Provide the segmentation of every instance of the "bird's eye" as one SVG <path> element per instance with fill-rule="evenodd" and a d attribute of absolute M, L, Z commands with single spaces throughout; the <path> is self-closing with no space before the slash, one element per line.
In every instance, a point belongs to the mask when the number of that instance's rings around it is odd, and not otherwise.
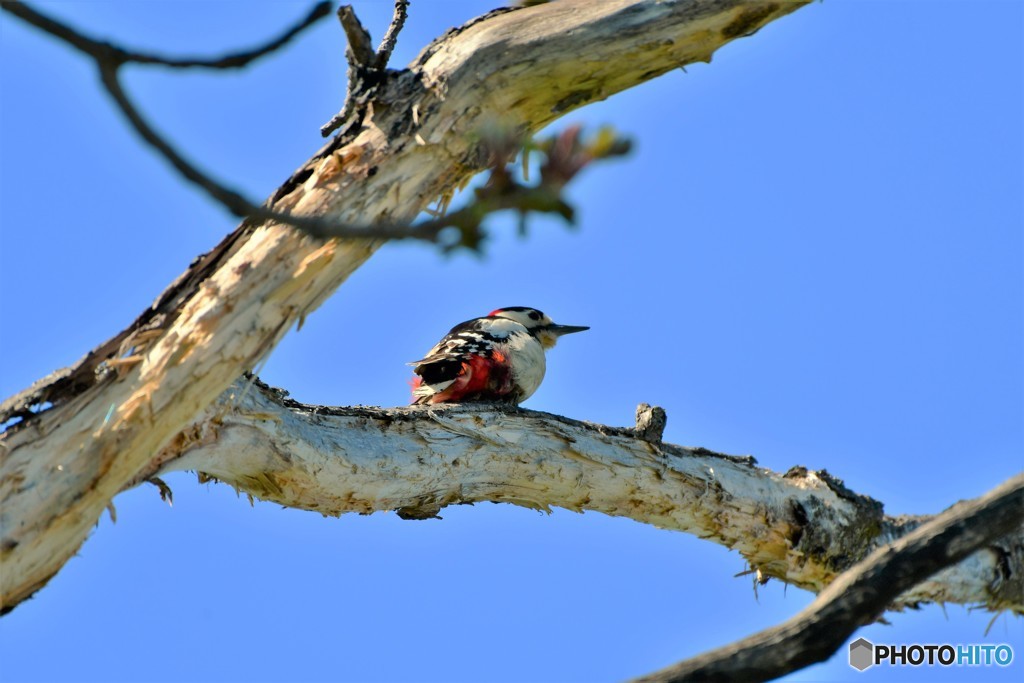
<path fill-rule="evenodd" d="M 532 311 L 528 314 L 531 320 L 537 321 L 541 319 L 541 314 L 537 311 Z"/>

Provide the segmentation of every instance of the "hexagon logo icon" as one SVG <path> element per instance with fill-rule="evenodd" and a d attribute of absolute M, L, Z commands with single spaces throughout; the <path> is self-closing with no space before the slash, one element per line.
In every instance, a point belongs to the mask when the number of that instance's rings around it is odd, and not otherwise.
<path fill-rule="evenodd" d="M 871 642 L 862 637 L 851 643 L 849 647 L 849 665 L 862 672 L 874 664 L 873 649 L 875 648 Z"/>

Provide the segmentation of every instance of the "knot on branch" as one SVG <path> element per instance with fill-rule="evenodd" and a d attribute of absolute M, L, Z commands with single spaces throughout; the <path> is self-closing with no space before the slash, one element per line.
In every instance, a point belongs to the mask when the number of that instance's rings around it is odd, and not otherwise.
<path fill-rule="evenodd" d="M 667 414 L 663 408 L 645 403 L 640 403 L 636 411 L 636 425 L 634 431 L 638 438 L 653 443 L 661 443 L 667 420 Z"/>
<path fill-rule="evenodd" d="M 436 502 L 425 502 L 420 505 L 403 507 L 396 510 L 397 515 L 404 520 L 415 520 L 442 519 L 439 514 L 440 510 L 445 506 L 440 503 Z"/>
<path fill-rule="evenodd" d="M 821 496 L 812 494 L 790 505 L 790 526 L 789 539 L 794 549 L 821 562 L 837 573 L 845 570 L 868 555 L 877 546 L 877 539 L 885 533 L 884 512 L 882 504 L 873 498 L 850 490 L 842 480 L 824 470 L 810 470 L 803 466 L 794 466 L 783 475 L 784 479 L 806 481 L 809 491 L 813 491 L 815 483 L 822 484 L 839 498 L 852 504 L 853 514 L 840 529 L 827 530 L 816 522 L 832 507 Z"/>

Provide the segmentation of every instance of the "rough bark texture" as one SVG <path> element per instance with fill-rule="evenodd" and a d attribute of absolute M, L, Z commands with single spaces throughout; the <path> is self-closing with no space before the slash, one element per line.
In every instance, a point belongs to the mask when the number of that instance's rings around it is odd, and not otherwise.
<path fill-rule="evenodd" d="M 114 495 L 148 468 L 155 455 L 240 375 L 257 364 L 293 325 L 314 309 L 381 245 L 373 241 L 318 241 L 278 225 L 246 221 L 211 252 L 199 258 L 134 324 L 72 365 L 0 405 L 0 421 L 24 418 L 0 437 L 0 562 L 0 609 L 9 610 L 44 585 L 77 549 Z M 567 0 L 535 7 L 495 11 L 439 38 L 404 71 L 394 71 L 356 103 L 357 116 L 267 200 L 271 208 L 311 216 L 329 216 L 352 223 L 410 220 L 436 198 L 449 193 L 481 169 L 484 162 L 471 134 L 486 119 L 498 113 L 528 133 L 570 111 L 694 61 L 707 61 L 718 47 L 806 4 L 802 2 L 758 2 L 739 0 Z"/>
<path fill-rule="evenodd" d="M 302 405 L 259 383 L 242 380 L 162 452 L 151 473 L 195 469 L 259 498 L 328 515 L 394 510 L 406 518 L 431 518 L 447 505 L 484 501 L 507 502 L 542 510 L 559 507 L 577 511 L 592 510 L 693 534 L 739 551 L 762 578 L 773 577 L 818 593 L 843 571 L 932 518 L 887 518 L 879 502 L 853 492 L 827 473 L 795 468 L 783 475 L 758 467 L 753 459 L 663 443 L 647 429 L 649 410 L 639 411 L 636 429 L 614 428 L 499 404 L 449 407 L 339 408 Z M 1020 517 L 1017 531 L 900 595 L 891 607 L 900 608 L 922 602 L 980 604 L 992 610 L 1024 611 L 1024 519 Z"/>

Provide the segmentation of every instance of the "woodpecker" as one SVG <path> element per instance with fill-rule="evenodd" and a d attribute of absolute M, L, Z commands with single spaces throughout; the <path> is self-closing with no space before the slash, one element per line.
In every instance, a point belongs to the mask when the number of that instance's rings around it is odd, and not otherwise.
<path fill-rule="evenodd" d="M 415 376 L 412 381 L 413 404 L 426 404 L 479 401 L 504 401 L 518 404 L 532 395 L 539 386 L 545 374 L 545 350 L 554 347 L 559 336 L 589 330 L 586 326 L 558 325 L 538 309 L 526 307 L 507 307 L 494 310 L 486 316 L 466 321 L 457 325 L 431 349 L 423 359 L 413 362 Z"/>

